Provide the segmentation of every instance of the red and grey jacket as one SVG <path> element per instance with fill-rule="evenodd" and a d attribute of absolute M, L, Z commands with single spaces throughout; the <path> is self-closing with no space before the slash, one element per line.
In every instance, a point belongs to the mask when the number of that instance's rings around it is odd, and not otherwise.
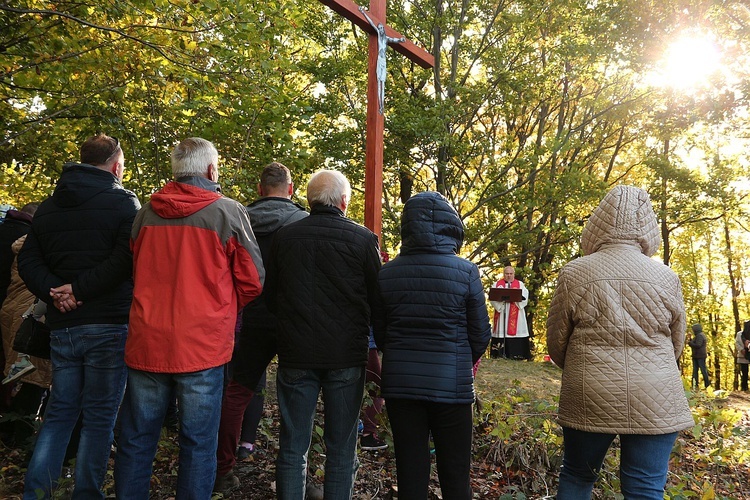
<path fill-rule="evenodd" d="M 231 359 L 234 341 L 234 329 L 238 310 L 261 293 L 265 274 L 259 249 L 245 209 L 241 204 L 218 193 L 218 185 L 202 178 L 190 177 L 166 184 L 136 216 L 131 235 L 134 263 L 134 292 L 125 357 L 127 366 L 144 371 L 170 373 L 185 373 L 221 366 Z"/>

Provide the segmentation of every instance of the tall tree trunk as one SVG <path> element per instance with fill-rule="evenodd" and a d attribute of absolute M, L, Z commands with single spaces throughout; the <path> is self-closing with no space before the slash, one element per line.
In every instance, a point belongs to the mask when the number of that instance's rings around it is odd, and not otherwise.
<path fill-rule="evenodd" d="M 661 232 L 663 247 L 663 263 L 668 266 L 670 259 L 669 232 L 667 217 L 667 204 L 668 190 L 666 174 L 662 173 L 661 183 L 662 191 L 662 196 L 660 210 L 661 228 Z M 664 149 L 663 153 L 665 162 L 665 165 L 669 165 L 669 155 L 670 141 L 668 137 L 664 141 Z"/>
<path fill-rule="evenodd" d="M 435 57 L 435 64 L 433 70 L 433 74 L 435 90 L 435 99 L 439 101 L 443 100 L 443 88 L 441 72 L 441 52 L 443 40 L 442 25 L 444 13 L 444 9 L 443 0 L 436 0 L 435 4 L 437 21 L 434 26 L 433 31 L 433 53 Z M 449 158 L 449 152 L 446 143 L 448 139 L 448 131 L 446 131 L 446 136 L 439 140 L 439 145 L 437 153 L 436 180 L 436 190 L 445 196 L 446 190 L 445 185 L 446 165 Z"/>
<path fill-rule="evenodd" d="M 732 339 L 734 339 L 737 331 L 741 330 L 738 300 L 739 292 L 736 279 L 734 275 L 733 256 L 728 219 L 725 211 L 723 218 L 725 245 L 725 250 L 727 262 L 727 274 L 730 282 L 731 292 L 731 302 L 734 320 L 734 327 Z M 734 360 L 733 389 L 737 390 L 739 386 L 739 367 L 736 361 L 736 352 L 733 356 Z"/>
<path fill-rule="evenodd" d="M 730 282 L 732 307 L 735 327 L 734 332 L 741 330 L 742 326 L 740 320 L 739 305 L 738 303 L 739 291 L 736 279 L 734 275 L 733 253 L 730 235 L 730 230 L 726 213 L 723 216 L 725 244 L 725 248 L 727 263 L 727 274 Z"/>
<path fill-rule="evenodd" d="M 711 241 L 712 235 L 709 233 L 706 238 L 707 244 L 708 288 L 707 296 L 709 300 L 709 310 L 708 317 L 709 321 L 708 330 L 711 336 L 713 349 L 712 352 L 713 356 L 709 355 L 706 357 L 710 358 L 713 357 L 714 377 L 713 375 L 714 388 L 718 390 L 721 386 L 721 370 L 720 353 L 718 347 L 720 344 L 717 327 L 720 321 L 720 315 L 714 312 L 714 305 L 716 302 L 713 281 L 713 263 Z"/>

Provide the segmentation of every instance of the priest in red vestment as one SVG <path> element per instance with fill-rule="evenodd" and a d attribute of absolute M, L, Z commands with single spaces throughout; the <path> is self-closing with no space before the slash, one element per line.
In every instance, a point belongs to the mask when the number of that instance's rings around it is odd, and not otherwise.
<path fill-rule="evenodd" d="M 515 271 L 511 265 L 504 268 L 503 278 L 497 281 L 494 288 L 517 288 L 522 290 L 522 300 L 518 302 L 490 301 L 495 310 L 490 351 L 491 358 L 505 357 L 512 359 L 531 359 L 529 332 L 525 312 L 525 307 L 528 303 L 529 293 L 522 281 L 515 278 Z"/>

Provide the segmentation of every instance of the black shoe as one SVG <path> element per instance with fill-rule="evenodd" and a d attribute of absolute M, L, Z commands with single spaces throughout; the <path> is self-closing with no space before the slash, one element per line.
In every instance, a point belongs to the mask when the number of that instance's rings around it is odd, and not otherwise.
<path fill-rule="evenodd" d="M 375 451 L 385 449 L 388 447 L 386 443 L 379 439 L 373 434 L 369 434 L 367 435 L 363 435 L 360 439 L 360 446 L 362 450 L 369 451 Z"/>

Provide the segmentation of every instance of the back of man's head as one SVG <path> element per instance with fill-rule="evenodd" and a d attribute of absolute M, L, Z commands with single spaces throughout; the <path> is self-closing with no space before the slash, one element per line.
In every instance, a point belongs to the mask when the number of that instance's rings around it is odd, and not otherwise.
<path fill-rule="evenodd" d="M 87 139 L 82 145 L 80 149 L 80 162 L 86 164 L 101 167 L 105 166 L 117 157 L 117 153 L 121 150 L 119 142 L 116 138 L 111 137 L 104 134 L 98 134 Z"/>
<path fill-rule="evenodd" d="M 346 206 L 351 198 L 351 187 L 349 181 L 341 172 L 322 169 L 313 174 L 308 182 L 307 193 L 308 204 L 312 207 L 316 205 L 326 205 L 338 207 L 342 206 L 342 200 Z"/>
<path fill-rule="evenodd" d="M 291 175 L 289 169 L 279 162 L 273 162 L 264 167 L 260 177 L 260 187 L 262 196 L 290 197 L 289 188 L 292 183 Z"/>
<path fill-rule="evenodd" d="M 33 202 L 32 203 L 28 203 L 22 207 L 20 211 L 24 213 L 26 213 L 32 216 L 34 215 L 37 210 L 39 206 L 39 203 Z"/>
<path fill-rule="evenodd" d="M 171 155 L 171 165 L 174 178 L 177 179 L 182 177 L 195 176 L 205 177 L 208 171 L 209 165 L 213 165 L 218 171 L 218 152 L 212 143 L 204 139 L 196 137 L 192 137 L 184 140 L 176 146 Z"/>

